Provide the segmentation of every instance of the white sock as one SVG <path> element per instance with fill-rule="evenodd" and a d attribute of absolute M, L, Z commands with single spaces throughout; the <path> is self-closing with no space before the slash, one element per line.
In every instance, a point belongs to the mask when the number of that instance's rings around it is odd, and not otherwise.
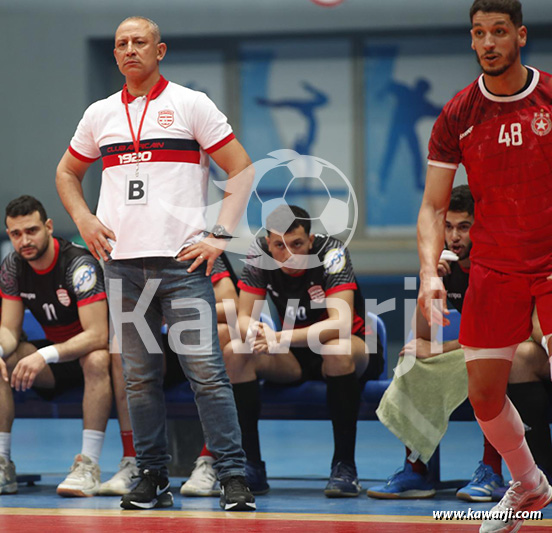
<path fill-rule="evenodd" d="M 11 460 L 11 433 L 0 432 L 0 456 L 4 458 L 9 461 Z"/>
<path fill-rule="evenodd" d="M 518 412 L 507 396 L 506 401 L 502 411 L 494 419 L 487 421 L 478 420 L 480 426 L 488 440 L 502 456 L 511 474 L 514 481 L 519 481 L 528 489 L 535 489 L 540 482 L 540 475 L 525 438 L 525 430 L 524 425 Z"/>
<path fill-rule="evenodd" d="M 98 464 L 105 437 L 105 432 L 95 430 L 83 429 L 83 436 L 82 449 L 81 454 L 85 455 L 91 459 L 94 463 Z"/>

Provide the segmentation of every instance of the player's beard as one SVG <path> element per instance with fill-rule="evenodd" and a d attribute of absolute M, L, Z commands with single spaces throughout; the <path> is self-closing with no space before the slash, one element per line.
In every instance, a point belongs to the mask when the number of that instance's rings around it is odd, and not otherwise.
<path fill-rule="evenodd" d="M 46 252 L 48 250 L 49 242 L 49 238 L 45 240 L 45 241 L 41 247 L 34 247 L 36 246 L 28 247 L 26 248 L 35 248 L 36 252 L 34 256 L 29 257 L 22 254 L 21 250 L 23 249 L 21 248 L 19 249 L 18 254 L 23 259 L 28 262 L 33 261 L 39 260 Z"/>
<path fill-rule="evenodd" d="M 483 73 L 489 76 L 495 77 L 499 76 L 503 74 L 516 62 L 518 58 L 520 53 L 520 49 L 518 44 L 516 41 L 515 48 L 506 56 L 506 63 L 502 66 L 492 70 L 490 69 L 485 69 L 481 63 L 481 59 L 476 52 L 476 57 L 479 64 Z"/>
<path fill-rule="evenodd" d="M 472 246 L 472 243 L 470 243 L 467 247 L 463 248 L 463 253 L 459 256 L 459 260 L 461 261 L 466 259 L 469 258 Z"/>

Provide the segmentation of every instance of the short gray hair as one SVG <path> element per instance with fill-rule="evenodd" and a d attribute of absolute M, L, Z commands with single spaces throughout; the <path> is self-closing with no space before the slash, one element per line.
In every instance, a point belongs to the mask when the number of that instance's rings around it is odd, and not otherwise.
<path fill-rule="evenodd" d="M 146 17 L 142 16 L 130 16 L 123 20 L 119 25 L 119 27 L 124 23 L 130 21 L 139 20 L 147 22 L 149 24 L 156 43 L 157 44 L 161 42 L 161 36 L 160 29 L 157 23 L 150 19 Z"/>

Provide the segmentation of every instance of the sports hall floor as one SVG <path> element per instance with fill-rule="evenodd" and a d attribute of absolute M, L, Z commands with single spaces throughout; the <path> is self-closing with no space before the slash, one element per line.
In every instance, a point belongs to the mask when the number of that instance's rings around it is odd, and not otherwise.
<path fill-rule="evenodd" d="M 471 504 L 457 500 L 452 490 L 439 492 L 433 500 L 380 501 L 367 498 L 365 493 L 356 499 L 330 500 L 322 495 L 331 457 L 331 430 L 329 421 L 261 421 L 261 444 L 272 490 L 268 495 L 257 497 L 258 513 L 224 513 L 218 509 L 218 498 L 184 498 L 178 493 L 182 478 L 171 478 L 176 505 L 171 509 L 148 511 L 120 511 L 118 497 L 100 497 L 77 499 L 64 499 L 55 494 L 56 485 L 63 479 L 76 453 L 80 452 L 81 424 L 79 420 L 28 419 L 15 421 L 12 454 L 18 473 L 41 473 L 43 479 L 34 486 L 20 485 L 18 495 L 0 495 L 0 532 L 65 533 L 124 533 L 133 532 L 240 533 L 244 532 L 265 533 L 353 533 L 362 532 L 389 533 L 478 532 L 479 522 L 438 522 L 432 516 L 433 510 L 487 510 L 493 504 Z M 362 421 L 359 425 L 357 445 L 357 465 L 364 489 L 384 480 L 401 465 L 404 457 L 400 443 L 378 422 Z M 482 454 L 482 436 L 474 422 L 452 422 L 441 446 L 442 480 L 470 478 Z M 103 481 L 116 470 L 121 451 L 116 420 L 110 420 L 101 461 Z M 526 522 L 521 532 L 552 531 L 552 506 L 544 510 L 544 521 Z"/>

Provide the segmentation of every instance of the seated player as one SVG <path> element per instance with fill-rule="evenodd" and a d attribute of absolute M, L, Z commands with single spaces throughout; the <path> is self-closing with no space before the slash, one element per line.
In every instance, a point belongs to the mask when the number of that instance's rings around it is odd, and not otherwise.
<path fill-rule="evenodd" d="M 416 311 L 415 338 L 404 347 L 400 355 L 417 356 L 413 369 L 399 377 L 395 377 L 382 399 L 377 412 L 379 418 L 406 446 L 405 466 L 389 478 L 386 484 L 369 488 L 367 495 L 375 498 L 428 498 L 435 494 L 434 484 L 428 477 L 427 464 L 445 432 L 450 414 L 467 396 L 467 374 L 463 352 L 457 339 L 439 345 L 432 341 L 429 326 L 417 307 Z M 526 426 L 531 428 L 526 435 L 536 462 L 544 471 L 552 466 L 552 448 L 548 423 L 548 400 L 543 379 L 550 380 L 547 356 L 539 343 L 530 340 L 519 345 L 510 374 L 509 395 L 521 414 Z M 442 276 L 450 304 L 460 312 L 468 285 L 469 276 L 471 241 L 469 231 L 473 221 L 474 202 L 467 184 L 453 188 L 446 218 L 445 240 L 448 249 L 440 261 L 439 272 Z M 484 455 L 470 482 L 456 493 L 459 499 L 476 502 L 492 501 L 492 493 L 505 489 L 502 473 L 502 457 L 484 437 Z M 444 259 L 451 251 L 459 259 L 451 262 Z M 421 413 L 422 418 L 409 416 L 414 412 Z"/>
<path fill-rule="evenodd" d="M 11 432 L 14 416 L 14 403 L 11 388 L 23 391 L 32 387 L 46 399 L 72 387 L 84 384 L 83 411 L 83 437 L 81 453 L 76 456 L 69 475 L 57 488 L 57 493 L 63 496 L 92 496 L 98 493 L 100 485 L 100 469 L 98 464 L 112 401 L 111 383 L 109 371 L 107 303 L 101 267 L 88 251 L 60 238 L 53 237 L 53 222 L 47 216 L 42 203 L 30 196 L 23 196 L 10 202 L 6 208 L 6 228 L 15 251 L 8 255 L 1 266 L 0 285 L 3 305 L 0 329 L 0 458 L 0 493 L 17 493 L 15 467 L 11 459 Z M 20 342 L 25 308 L 29 309 L 42 326 L 48 340 L 31 343 Z"/>
<path fill-rule="evenodd" d="M 267 235 L 253 241 L 239 284 L 238 320 L 241 336 L 246 342 L 234 338 L 224 349 L 225 362 L 234 392 L 242 434 L 242 444 L 247 456 L 246 478 L 253 494 L 265 494 L 269 489 L 264 462 L 261 458 L 258 429 L 260 407 L 259 378 L 282 384 L 297 384 L 307 380 L 325 380 L 327 385 L 327 399 L 333 427 L 334 447 L 330 478 L 324 492 L 329 497 L 356 497 L 361 491 L 355 464 L 356 430 L 361 390 L 367 380 L 377 378 L 383 367 L 382 347 L 378 342 L 368 342 L 373 351 L 371 355 L 365 340 L 366 332 L 374 341 L 376 334 L 365 321 L 364 301 L 357 285 L 348 251 L 341 242 L 328 236 L 310 234 L 310 215 L 300 207 L 281 205 L 266 218 Z M 261 308 L 268 291 L 283 324 L 283 331 L 275 332 L 267 325 L 258 322 Z"/>
<path fill-rule="evenodd" d="M 112 348 L 111 360 L 114 394 L 118 413 L 123 449 L 123 457 L 120 463 L 118 472 L 109 480 L 103 483 L 100 488 L 100 495 L 123 495 L 133 490 L 139 481 L 137 477 L 138 469 L 136 465 L 136 453 L 133 446 L 132 432 L 127 403 L 121 358 L 115 339 Z M 233 300 L 237 307 L 236 278 L 231 266 L 223 253 L 215 262 L 211 275 L 216 301 L 218 338 L 222 348 L 230 341 L 230 336 L 223 307 L 223 300 Z M 195 463 L 195 467 L 189 479 L 181 486 L 181 494 L 189 496 L 218 496 L 220 492 L 220 486 L 213 466 L 214 456 L 204 447 Z M 165 370 L 165 388 L 182 382 L 186 380 L 176 353 L 169 347 L 168 336 L 165 332 L 162 337 L 166 363 Z"/>

